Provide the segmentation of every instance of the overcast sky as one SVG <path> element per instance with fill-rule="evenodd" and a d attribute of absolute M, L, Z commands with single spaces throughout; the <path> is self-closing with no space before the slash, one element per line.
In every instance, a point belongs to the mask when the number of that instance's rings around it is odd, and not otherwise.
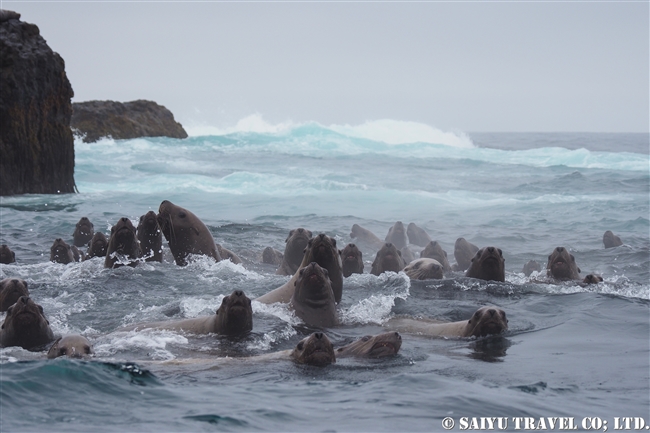
<path fill-rule="evenodd" d="M 75 94 L 73 102 L 100 99 L 123 101 L 148 98 L 168 107 L 180 122 L 227 126 L 246 116 L 259 112 L 270 123 L 316 121 L 322 124 L 359 124 L 369 120 L 390 119 L 420 122 L 445 130 L 479 131 L 558 131 L 647 132 L 649 123 L 649 20 L 649 3 L 612 3 L 452 2 L 435 3 L 221 2 L 44 2 L 2 1 L 2 8 L 21 12 L 23 21 L 36 24 L 51 48 L 62 56 Z"/>

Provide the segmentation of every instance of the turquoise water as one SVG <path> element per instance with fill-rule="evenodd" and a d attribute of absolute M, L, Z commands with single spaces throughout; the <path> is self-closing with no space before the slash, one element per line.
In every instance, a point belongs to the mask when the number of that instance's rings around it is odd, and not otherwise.
<path fill-rule="evenodd" d="M 357 126 L 324 126 L 317 124 L 243 125 L 227 130 L 194 128 L 187 140 L 154 138 L 75 144 L 77 195 L 2 197 L 0 241 L 16 251 L 17 263 L 0 267 L 0 278 L 17 276 L 28 281 L 33 300 L 42 305 L 55 334 L 82 333 L 94 342 L 95 361 L 45 360 L 45 355 L 16 348 L 0 348 L 2 431 L 117 431 L 440 431 L 443 417 L 480 416 L 541 416 L 602 417 L 612 427 L 614 417 L 639 416 L 650 422 L 650 169 L 647 134 L 449 134 L 412 122 L 380 121 Z M 254 298 L 283 284 L 289 277 L 275 276 L 275 267 L 261 263 L 261 251 L 268 245 L 282 251 L 288 231 L 299 226 L 335 237 L 340 248 L 350 241 L 349 230 L 355 222 L 383 238 L 396 220 L 422 226 L 448 253 L 453 264 L 453 243 L 460 236 L 479 246 L 501 247 L 506 261 L 506 283 L 480 282 L 455 274 L 441 281 L 410 282 L 404 274 L 357 275 L 345 280 L 338 327 L 324 330 L 337 345 L 365 334 L 381 332 L 381 323 L 394 314 L 422 315 L 450 320 L 466 320 L 478 306 L 494 304 L 508 312 L 510 329 L 504 336 L 476 339 L 433 339 L 405 335 L 400 354 L 385 360 L 342 360 L 326 368 L 300 366 L 287 362 L 246 363 L 239 358 L 291 348 L 312 330 L 282 306 L 254 303 L 254 332 L 238 340 L 163 331 L 117 332 L 118 327 L 137 322 L 167 320 L 211 314 L 226 295 L 239 288 Z M 105 234 L 121 216 L 136 220 L 166 199 L 191 210 L 205 222 L 218 242 L 242 256 L 244 266 L 201 259 L 184 268 L 176 267 L 167 248 L 164 263 L 108 270 L 99 259 L 68 265 L 48 264 L 49 248 L 56 237 L 70 240 L 77 220 L 86 215 Z M 555 246 L 565 246 L 574 254 L 583 274 L 601 273 L 605 283 L 586 287 L 574 283 L 550 284 L 543 275 L 523 276 L 522 267 L 531 258 L 543 264 Z M 193 367 L 162 366 L 155 361 L 201 357 L 205 362 Z M 611 229 L 626 245 L 604 250 L 602 234 Z M 362 246 L 367 273 L 375 252 Z M 213 360 L 224 355 L 233 358 L 224 364 Z"/>

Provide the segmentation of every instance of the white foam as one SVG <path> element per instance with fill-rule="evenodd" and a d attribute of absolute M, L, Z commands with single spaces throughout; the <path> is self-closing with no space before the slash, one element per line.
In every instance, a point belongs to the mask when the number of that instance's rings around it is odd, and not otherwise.
<path fill-rule="evenodd" d="M 267 122 L 260 113 L 255 113 L 241 119 L 233 126 L 219 127 L 202 124 L 192 124 L 191 122 L 184 127 L 189 137 L 199 136 L 220 135 L 224 135 L 236 133 L 267 133 L 276 134 L 289 131 L 296 126 L 291 120 L 274 124 Z"/>

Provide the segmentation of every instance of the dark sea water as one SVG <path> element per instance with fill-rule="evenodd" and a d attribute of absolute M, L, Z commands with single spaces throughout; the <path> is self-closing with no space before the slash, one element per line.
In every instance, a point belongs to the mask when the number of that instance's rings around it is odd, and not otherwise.
<path fill-rule="evenodd" d="M 515 430 L 514 417 L 571 417 L 580 431 L 585 417 L 599 417 L 613 431 L 615 417 L 639 417 L 650 424 L 650 168 L 648 134 L 445 133 L 410 122 L 380 121 L 358 126 L 322 126 L 315 123 L 196 131 L 186 140 L 155 138 L 75 143 L 77 194 L 4 197 L 0 198 L 0 240 L 16 252 L 17 264 L 1 265 L 0 278 L 17 277 L 27 280 L 33 300 L 42 305 L 55 334 L 82 333 L 94 343 L 96 355 L 91 361 L 47 360 L 44 352 L 31 352 L 15 347 L 0 349 L 0 431 L 442 431 L 443 418 L 452 417 L 457 432 L 462 417 L 508 417 L 508 430 Z M 498 337 L 437 339 L 403 334 L 402 350 L 394 357 L 378 360 L 343 359 L 325 368 L 298 365 L 286 360 L 249 362 L 243 358 L 291 348 L 312 331 L 284 306 L 253 303 L 254 327 L 250 335 L 237 339 L 156 330 L 123 332 L 116 329 L 134 323 L 212 315 L 224 296 L 239 288 L 253 299 L 285 283 L 289 277 L 276 276 L 274 266 L 261 263 L 261 252 L 267 245 L 282 251 L 289 230 L 300 227 L 335 237 L 340 248 L 352 241 L 349 230 L 355 222 L 383 238 L 396 221 L 419 224 L 448 252 L 452 264 L 454 241 L 461 236 L 480 247 L 492 245 L 502 248 L 506 263 L 506 283 L 473 280 L 457 273 L 444 279 L 412 283 L 404 273 L 368 274 L 375 252 L 361 244 L 367 273 L 345 279 L 338 327 L 323 330 L 337 346 L 364 335 L 382 332 L 382 323 L 397 313 L 452 321 L 468 319 L 479 306 L 496 305 L 508 313 L 510 330 Z M 85 215 L 106 235 L 121 216 L 136 221 L 149 210 L 157 211 L 161 200 L 169 200 L 194 212 L 210 228 L 215 240 L 244 258 L 243 266 L 200 258 L 183 268 L 175 265 L 165 242 L 164 263 L 143 263 L 134 268 L 104 269 L 102 258 L 66 265 L 48 263 L 50 246 L 57 236 L 71 241 L 75 223 Z M 605 282 L 590 287 L 572 282 L 553 284 L 543 272 L 526 278 L 521 267 L 531 258 L 545 266 L 548 254 L 557 246 L 569 248 L 584 275 L 598 272 Z M 625 245 L 605 250 L 601 238 L 607 229 L 620 236 Z M 162 361 L 200 359 L 191 365 L 167 365 Z"/>

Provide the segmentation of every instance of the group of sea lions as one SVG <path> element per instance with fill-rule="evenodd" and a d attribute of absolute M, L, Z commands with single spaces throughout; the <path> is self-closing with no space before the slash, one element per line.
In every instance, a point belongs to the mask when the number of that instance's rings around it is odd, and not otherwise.
<path fill-rule="evenodd" d="M 142 261 L 162 261 L 162 235 L 166 239 L 175 262 L 179 266 L 186 265 L 192 254 L 207 256 L 217 261 L 228 259 L 235 263 L 242 263 L 238 256 L 215 242 L 209 230 L 201 220 L 190 211 L 165 200 L 160 205 L 158 214 L 151 211 L 141 216 L 137 229 L 127 217 L 120 218 L 112 228 L 109 237 L 94 232 L 93 224 L 86 217 L 80 218 L 73 235 L 73 246 L 58 238 L 51 247 L 51 262 L 66 263 L 104 256 L 104 267 L 111 268 L 125 265 L 135 266 Z M 308 229 L 298 228 L 289 232 L 284 253 L 268 248 L 263 252 L 264 261 L 278 265 L 276 274 L 292 276 L 285 284 L 255 299 L 264 304 L 285 303 L 306 325 L 328 329 L 338 324 L 337 305 L 341 302 L 344 278 L 365 272 L 361 250 L 352 242 L 339 251 L 335 239 L 323 233 L 314 235 Z M 464 271 L 466 277 L 505 282 L 505 262 L 501 249 L 491 246 L 479 248 L 463 238 L 457 240 L 454 249 L 455 265 L 450 265 L 445 250 L 422 229 L 411 222 L 405 230 L 403 222 L 396 222 L 383 242 L 370 231 L 354 223 L 350 236 L 378 251 L 370 269 L 372 274 L 403 271 L 414 280 L 439 279 L 452 271 Z M 453 323 L 403 317 L 392 318 L 383 324 L 390 332 L 363 338 L 335 350 L 325 333 L 317 332 L 304 339 L 291 351 L 277 352 L 276 358 L 289 358 L 301 363 L 325 365 L 335 362 L 335 357 L 354 356 L 379 357 L 397 353 L 401 346 L 401 333 L 450 337 L 477 337 L 501 333 L 509 329 L 505 311 L 493 306 L 482 306 L 470 319 Z M 20 346 L 31 351 L 49 347 L 48 359 L 60 356 L 83 357 L 93 354 L 92 344 L 82 335 L 70 335 L 56 340 L 41 307 L 31 299 L 24 280 L 14 278 L 0 281 L 0 311 L 8 311 L 0 331 L 0 347 Z M 250 332 L 254 326 L 251 300 L 239 289 L 225 297 L 214 315 L 191 319 L 137 324 L 122 328 L 117 331 L 136 331 L 144 329 L 171 329 L 197 334 L 241 335 Z M 557 280 L 575 280 L 580 278 L 574 256 L 564 247 L 556 247 L 548 258 L 547 275 Z M 2 263 L 15 263 L 15 254 L 5 245 L 1 245 L 0 252 Z M 602 238 L 606 248 L 623 243 L 609 230 Z M 420 258 L 405 260 L 405 256 L 413 255 L 408 243 L 422 247 Z M 524 268 L 524 273 L 540 271 L 539 265 L 531 260 Z M 597 283 L 603 279 L 590 273 L 583 283 Z M 86 254 L 77 248 L 87 244 Z"/>

